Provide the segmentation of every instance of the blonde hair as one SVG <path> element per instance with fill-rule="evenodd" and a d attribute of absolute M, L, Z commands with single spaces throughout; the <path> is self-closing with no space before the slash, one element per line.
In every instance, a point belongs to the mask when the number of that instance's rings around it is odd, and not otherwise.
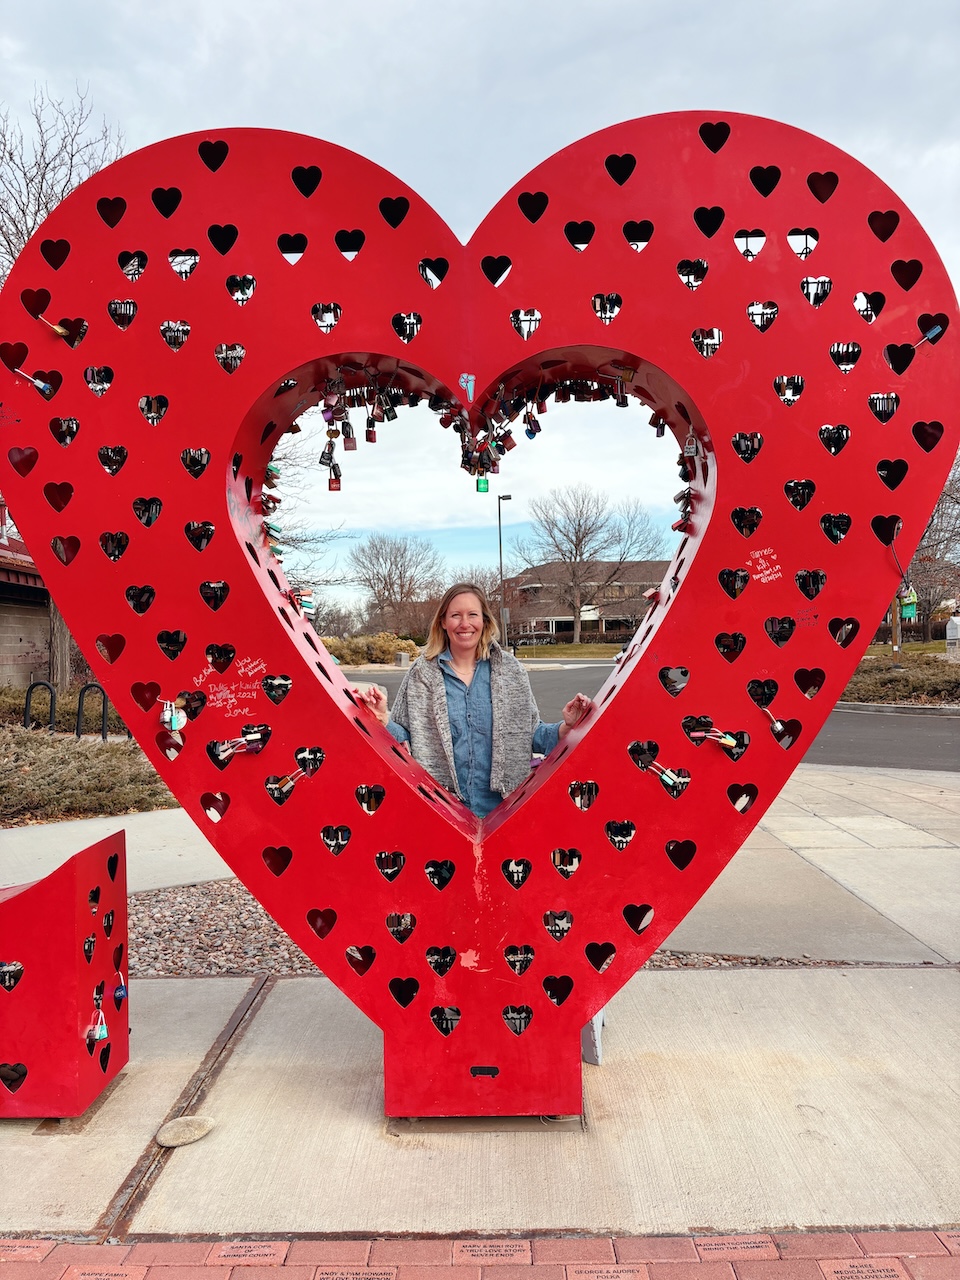
<path fill-rule="evenodd" d="M 424 654 L 427 659 L 435 658 L 448 647 L 449 641 L 447 634 L 443 628 L 442 622 L 454 598 L 459 594 L 470 593 L 476 596 L 480 604 L 484 624 L 477 645 L 477 657 L 482 660 L 489 657 L 491 643 L 499 638 L 499 627 L 494 617 L 484 591 L 474 583 L 456 583 L 444 593 L 431 622 Z"/>

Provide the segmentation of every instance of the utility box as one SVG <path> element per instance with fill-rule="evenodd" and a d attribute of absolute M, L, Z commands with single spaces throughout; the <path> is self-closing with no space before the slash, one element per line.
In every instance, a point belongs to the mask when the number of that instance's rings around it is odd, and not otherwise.
<path fill-rule="evenodd" d="M 120 832 L 75 855 L 49 875 L 31 884 L 0 889 L 0 1117 L 64 1118 L 81 1115 L 123 1068 L 129 1057 L 129 1026 L 126 976 L 128 943 L 124 832 Z"/>
<path fill-rule="evenodd" d="M 395 654 L 395 665 L 400 668 L 408 668 L 410 664 L 410 654 L 406 652 L 399 652 Z"/>
<path fill-rule="evenodd" d="M 946 620 L 946 651 L 949 658 L 953 661 L 960 661 L 960 614 L 955 614 Z"/>

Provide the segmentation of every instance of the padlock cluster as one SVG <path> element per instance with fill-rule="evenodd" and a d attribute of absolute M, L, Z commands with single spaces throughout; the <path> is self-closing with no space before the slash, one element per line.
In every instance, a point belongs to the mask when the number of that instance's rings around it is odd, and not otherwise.
<path fill-rule="evenodd" d="M 461 441 L 461 468 L 476 479 L 478 492 L 488 492 L 488 476 L 499 473 L 500 460 L 517 445 L 514 431 L 520 426 L 530 441 L 542 432 L 541 421 L 551 399 L 555 404 L 612 401 L 619 407 L 628 408 L 631 398 L 647 399 L 641 390 L 627 391 L 637 372 L 628 366 L 613 364 L 614 374 L 594 372 L 564 379 L 544 380 L 522 389 L 502 384 L 472 413 L 440 395 L 392 386 L 393 379 L 372 368 L 341 367 L 323 384 L 320 407 L 326 426 L 327 441 L 317 461 L 329 471 L 328 490 L 340 491 L 342 470 L 337 460 L 338 441 L 344 453 L 357 450 L 357 432 L 350 418 L 351 410 L 365 413 L 364 439 L 368 443 L 376 443 L 379 424 L 395 420 L 400 406 L 414 407 L 422 403 L 438 415 L 441 427 L 455 430 Z M 275 555 L 280 543 L 280 529 L 265 518 L 264 533 Z M 273 515 L 280 499 L 264 493 L 264 516 Z M 667 421 L 655 413 L 651 421 L 660 436 L 666 432 Z M 268 469 L 265 486 L 273 489 L 277 471 Z M 693 479 L 693 462 L 680 469 L 685 480 Z M 461 386 L 473 386 L 473 375 L 462 375 Z M 355 382 L 359 376 L 365 380 L 360 386 Z"/>
<path fill-rule="evenodd" d="M 539 419 L 546 414 L 550 398 L 557 404 L 573 402 L 583 403 L 613 400 L 621 409 L 629 406 L 629 396 L 625 386 L 635 377 L 636 370 L 623 366 L 616 375 L 593 374 L 560 380 L 544 381 L 522 390 L 509 390 L 504 383 L 480 408 L 480 429 L 475 431 L 461 414 L 456 425 L 463 441 L 461 468 L 477 478 L 478 492 L 488 491 L 488 474 L 499 474 L 499 460 L 517 444 L 512 429 L 519 422 L 527 438 L 533 441 L 542 429 Z M 450 425 L 441 418 L 441 425 Z"/>
<path fill-rule="evenodd" d="M 327 379 L 323 389 L 321 410 L 326 426 L 327 443 L 317 461 L 329 470 L 328 489 L 335 492 L 341 490 L 341 469 L 336 459 L 337 441 L 341 441 L 344 453 L 357 450 L 357 435 L 349 416 L 350 409 L 365 412 L 364 440 L 375 445 L 379 423 L 394 421 L 400 406 L 415 407 L 425 400 L 429 408 L 440 415 L 441 425 L 448 427 L 457 423 L 466 428 L 466 419 L 443 397 L 413 390 L 405 391 L 391 385 L 392 379 L 381 385 L 382 374 L 366 368 L 360 371 L 366 379 L 366 385 L 348 385 L 343 370 L 338 369 L 335 377 Z"/>

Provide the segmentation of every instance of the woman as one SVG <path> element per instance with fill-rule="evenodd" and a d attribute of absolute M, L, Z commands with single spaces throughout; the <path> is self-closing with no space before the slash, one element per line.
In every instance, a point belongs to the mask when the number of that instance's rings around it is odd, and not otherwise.
<path fill-rule="evenodd" d="M 500 632 L 483 591 L 472 583 L 459 583 L 446 590 L 433 619 L 424 653 L 413 663 L 398 692 L 391 716 L 383 693 L 374 686 L 362 698 L 398 742 L 408 744 L 412 754 L 444 787 L 456 793 L 479 818 L 487 815 L 530 774 L 530 753 L 547 754 L 596 704 L 580 693 L 564 706 L 562 722 L 545 725 L 541 720 L 525 669 L 495 642 Z"/>

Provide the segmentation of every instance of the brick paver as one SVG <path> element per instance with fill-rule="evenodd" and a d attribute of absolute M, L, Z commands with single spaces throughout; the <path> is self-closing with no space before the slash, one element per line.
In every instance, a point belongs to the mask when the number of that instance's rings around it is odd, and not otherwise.
<path fill-rule="evenodd" d="M 368 1240 L 295 1240 L 291 1244 L 286 1257 L 286 1265 L 309 1264 L 325 1267 L 343 1265 L 354 1267 L 365 1267 L 369 1258 L 372 1242 Z"/>
<path fill-rule="evenodd" d="M 415 1265 L 448 1266 L 452 1264 L 452 1253 L 453 1243 L 451 1239 L 392 1239 L 372 1242 L 369 1260 L 369 1266 L 395 1266 L 400 1264 Z"/>
<path fill-rule="evenodd" d="M 650 1280 L 735 1280 L 733 1268 L 730 1262 L 715 1260 L 695 1262 L 673 1262 L 651 1263 L 648 1268 Z"/>
<path fill-rule="evenodd" d="M 779 1255 L 772 1236 L 764 1234 L 754 1235 L 711 1237 L 696 1237 L 694 1241 L 698 1254 L 702 1260 L 730 1260 L 750 1258 L 769 1259 L 778 1259 Z"/>
<path fill-rule="evenodd" d="M 610 1264 L 569 1264 L 565 1267 L 567 1280 L 649 1280 L 649 1274 L 645 1264 L 635 1263 L 630 1265 Z"/>
<path fill-rule="evenodd" d="M 831 1260 L 819 1259 L 819 1266 L 827 1280 L 910 1280 L 909 1275 L 896 1257 L 885 1256 L 870 1258 Z"/>
<path fill-rule="evenodd" d="M 117 1267 L 123 1264 L 132 1246 L 125 1244 L 112 1245 L 100 1244 L 82 1244 L 62 1243 L 56 1245 L 46 1260 L 52 1262 L 60 1263 L 66 1266 L 77 1264 L 87 1267 L 99 1265 L 110 1267 Z"/>
<path fill-rule="evenodd" d="M 479 1264 L 471 1265 L 459 1265 L 443 1266 L 439 1273 L 436 1266 L 431 1266 L 427 1264 L 403 1264 L 398 1267 L 396 1280 L 438 1280 L 439 1275 L 445 1280 L 481 1280 L 481 1269 Z"/>
<path fill-rule="evenodd" d="M 941 1257 L 922 1256 L 914 1257 L 904 1257 L 900 1260 L 915 1280 L 960 1280 L 960 1256 L 948 1256 Z"/>
<path fill-rule="evenodd" d="M 520 1265 L 529 1264 L 532 1260 L 532 1248 L 530 1240 L 475 1239 L 454 1241 L 452 1263 L 464 1265 L 476 1262 L 485 1267 L 500 1265 Z"/>
<path fill-rule="evenodd" d="M 0 1277 L 4 1280 L 59 1280 L 66 1268 L 63 1264 L 53 1263 L 46 1261 L 35 1262 L 27 1261 L 5 1261 L 0 1266 Z"/>
<path fill-rule="evenodd" d="M 913 1256 L 926 1255 L 941 1256 L 949 1251 L 934 1231 L 889 1232 L 877 1232 L 857 1233 L 856 1238 L 863 1250 L 865 1255 L 874 1257 L 887 1256 Z"/>
<path fill-rule="evenodd" d="M 289 1242 L 277 1241 L 240 1241 L 236 1242 L 223 1242 L 213 1246 L 206 1259 L 206 1264 L 223 1264 L 232 1267 L 246 1266 L 253 1267 L 277 1266 L 283 1263 L 289 1247 Z"/>
<path fill-rule="evenodd" d="M 554 1238 L 534 1239 L 532 1243 L 532 1255 L 534 1264 L 547 1263 L 577 1264 L 594 1263 L 603 1263 L 614 1264 L 616 1260 L 612 1238 L 575 1238 Z"/>
<path fill-rule="evenodd" d="M 812 1233 L 774 1234 L 773 1237 L 782 1258 L 820 1258 L 839 1259 L 862 1256 L 863 1252 L 853 1234 L 848 1232 L 838 1233 Z"/>
<path fill-rule="evenodd" d="M 618 1262 L 627 1264 L 634 1263 L 677 1261 L 699 1261 L 699 1256 L 694 1241 L 689 1237 L 618 1237 L 613 1241 Z"/>
<path fill-rule="evenodd" d="M 174 1264 L 172 1265 L 154 1265 L 147 1268 L 146 1280 L 230 1280 L 232 1272 L 228 1266 L 204 1266 L 200 1264 Z"/>
<path fill-rule="evenodd" d="M 0 1262 L 13 1261 L 39 1262 L 49 1254 L 55 1247 L 55 1243 L 51 1241 L 41 1241 L 21 1240 L 4 1238 L 0 1240 Z"/>
<path fill-rule="evenodd" d="M 205 1262 L 213 1247 L 212 1242 L 148 1242 L 135 1244 L 131 1247 L 125 1259 L 125 1265 L 168 1266 L 198 1266 Z"/>
<path fill-rule="evenodd" d="M 112 1265 L 108 1263 L 96 1263 L 89 1265 L 80 1263 L 68 1266 L 63 1273 L 62 1280 L 145 1280 L 147 1268 L 143 1266 L 137 1267 L 128 1267 L 124 1265 Z"/>
<path fill-rule="evenodd" d="M 739 1280 L 823 1280 L 823 1275 L 815 1258 L 796 1258 L 775 1260 L 753 1259 L 739 1259 L 734 1262 L 734 1269 Z"/>

